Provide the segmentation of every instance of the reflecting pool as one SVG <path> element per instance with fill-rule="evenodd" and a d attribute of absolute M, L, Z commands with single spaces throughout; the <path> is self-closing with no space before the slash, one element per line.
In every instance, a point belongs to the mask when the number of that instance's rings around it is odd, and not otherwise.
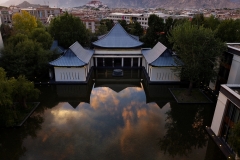
<path fill-rule="evenodd" d="M 179 86 L 163 85 L 148 85 L 140 80 L 98 80 L 85 85 L 62 85 L 38 86 L 42 93 L 39 99 L 40 104 L 34 113 L 21 128 L 1 129 L 0 136 L 0 159 L 42 160 L 102 160 L 166 160 L 209 160 L 216 159 L 220 160 L 225 158 L 214 143 L 208 136 L 204 129 L 206 125 L 210 126 L 214 110 L 214 105 L 180 105 L 175 102 L 167 88 L 178 87 Z"/>

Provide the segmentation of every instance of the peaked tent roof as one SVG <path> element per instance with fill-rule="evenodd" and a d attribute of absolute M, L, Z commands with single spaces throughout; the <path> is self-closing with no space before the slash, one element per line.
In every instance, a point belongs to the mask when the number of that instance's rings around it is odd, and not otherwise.
<path fill-rule="evenodd" d="M 69 47 L 75 54 L 78 58 L 87 64 L 90 60 L 93 54 L 94 53 L 89 50 L 84 49 L 77 41 Z"/>
<path fill-rule="evenodd" d="M 117 23 L 105 36 L 99 37 L 100 39 L 94 42 L 93 41 L 93 45 L 100 47 L 107 48 L 131 48 L 138 47 L 142 45 L 143 45 L 143 43 L 136 39 L 136 37 L 127 33 L 122 26 L 118 23 Z"/>
<path fill-rule="evenodd" d="M 83 66 L 87 63 L 85 63 L 77 57 L 71 49 L 68 49 L 62 56 L 55 60 L 51 62 L 49 62 L 50 65 L 57 66 L 65 66 L 69 67 L 72 66 L 76 67 Z"/>
<path fill-rule="evenodd" d="M 159 41 L 152 49 L 146 52 L 143 52 L 143 54 L 145 58 L 149 64 L 156 60 L 167 48 L 161 43 Z"/>
<path fill-rule="evenodd" d="M 173 54 L 170 50 L 166 49 L 156 60 L 151 63 L 152 66 L 158 66 L 158 67 L 162 66 L 166 67 L 169 66 L 177 66 L 179 65 L 175 62 L 175 58 L 177 58 L 177 57 L 173 55 Z M 179 58 L 178 60 L 180 61 Z"/>
<path fill-rule="evenodd" d="M 83 66 L 89 63 L 90 60 L 93 54 L 93 51 L 87 50 L 82 47 L 78 42 L 75 42 L 74 44 L 69 47 L 69 48 L 62 56 L 55 60 L 51 62 L 49 62 L 50 65 L 57 66 L 79 66 Z"/>
<path fill-rule="evenodd" d="M 178 58 L 173 55 L 173 53 L 162 44 L 159 41 L 154 47 L 153 49 L 149 50 L 143 50 L 142 52 L 145 58 L 150 65 L 154 66 L 163 67 L 178 66 L 180 65 L 176 63 L 175 59 L 176 59 L 180 62 L 178 63 L 183 63 Z"/>

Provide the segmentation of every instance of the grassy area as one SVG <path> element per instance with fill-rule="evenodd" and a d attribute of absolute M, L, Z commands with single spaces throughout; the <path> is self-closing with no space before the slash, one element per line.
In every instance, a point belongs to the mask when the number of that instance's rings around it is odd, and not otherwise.
<path fill-rule="evenodd" d="M 191 95 L 188 95 L 188 88 L 171 88 L 170 90 L 172 94 L 178 103 L 211 103 L 211 99 L 210 101 L 199 89 L 192 89 L 192 91 Z"/>

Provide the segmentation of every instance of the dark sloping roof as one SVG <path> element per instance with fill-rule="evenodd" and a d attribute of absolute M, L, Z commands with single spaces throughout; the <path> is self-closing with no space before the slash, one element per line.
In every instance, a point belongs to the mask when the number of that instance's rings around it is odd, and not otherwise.
<path fill-rule="evenodd" d="M 166 49 L 166 48 L 162 43 L 158 42 L 151 50 L 144 52 L 143 51 L 143 56 L 144 56 L 146 60 L 149 64 L 156 60 Z"/>
<path fill-rule="evenodd" d="M 93 45 L 100 47 L 107 48 L 132 48 L 141 46 L 143 43 L 138 40 L 137 37 L 131 35 L 127 33 L 119 23 L 117 23 L 109 32 L 109 33 L 104 36 L 100 37 L 100 39 L 94 42 L 93 41 Z"/>
<path fill-rule="evenodd" d="M 71 45 L 67 51 L 65 51 L 65 52 L 62 56 L 55 60 L 49 63 L 50 65 L 57 66 L 69 66 L 67 67 L 74 66 L 83 66 L 89 63 L 90 60 L 93 54 L 93 51 L 84 49 L 78 42 L 75 42 L 75 43 Z"/>
<path fill-rule="evenodd" d="M 55 60 L 51 62 L 49 62 L 50 65 L 55 66 L 64 66 L 71 67 L 72 65 L 72 67 L 76 66 L 74 67 L 84 66 L 86 63 L 79 59 L 74 53 L 71 49 L 68 49 L 62 56 Z"/>
<path fill-rule="evenodd" d="M 142 50 L 142 53 L 147 61 L 150 65 L 159 67 L 163 67 L 180 66 L 176 62 L 177 59 L 181 65 L 182 62 L 174 55 L 173 56 L 173 52 L 168 49 L 162 44 L 159 41 L 154 47 L 153 49 L 149 50 Z"/>
<path fill-rule="evenodd" d="M 87 64 L 87 62 L 88 64 L 93 54 L 93 52 L 89 50 L 84 49 L 77 41 L 69 47 L 75 54 L 78 58 Z"/>
<path fill-rule="evenodd" d="M 175 59 L 177 59 L 177 57 L 173 55 L 173 53 L 168 49 L 166 49 L 156 60 L 151 63 L 152 66 L 167 67 L 173 66 L 177 66 L 180 65 L 176 63 Z"/>

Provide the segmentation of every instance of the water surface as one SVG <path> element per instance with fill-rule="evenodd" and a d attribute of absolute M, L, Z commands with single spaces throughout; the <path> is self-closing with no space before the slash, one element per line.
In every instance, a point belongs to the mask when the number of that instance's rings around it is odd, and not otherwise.
<path fill-rule="evenodd" d="M 6 159 L 37 160 L 51 160 L 55 159 L 62 160 L 66 159 L 103 160 L 113 159 L 118 160 L 136 159 L 141 160 L 196 160 L 225 159 L 215 145 L 208 136 L 204 129 L 206 125 L 210 126 L 214 110 L 214 105 L 180 105 L 175 102 L 168 90 L 169 87 L 177 87 L 166 85 L 145 85 L 139 81 L 117 82 L 106 82 L 102 81 L 85 85 L 67 85 L 45 86 L 38 87 L 42 92 L 40 99 L 40 105 L 34 113 L 21 128 L 11 129 L 2 129 L 1 135 L 0 156 Z"/>

